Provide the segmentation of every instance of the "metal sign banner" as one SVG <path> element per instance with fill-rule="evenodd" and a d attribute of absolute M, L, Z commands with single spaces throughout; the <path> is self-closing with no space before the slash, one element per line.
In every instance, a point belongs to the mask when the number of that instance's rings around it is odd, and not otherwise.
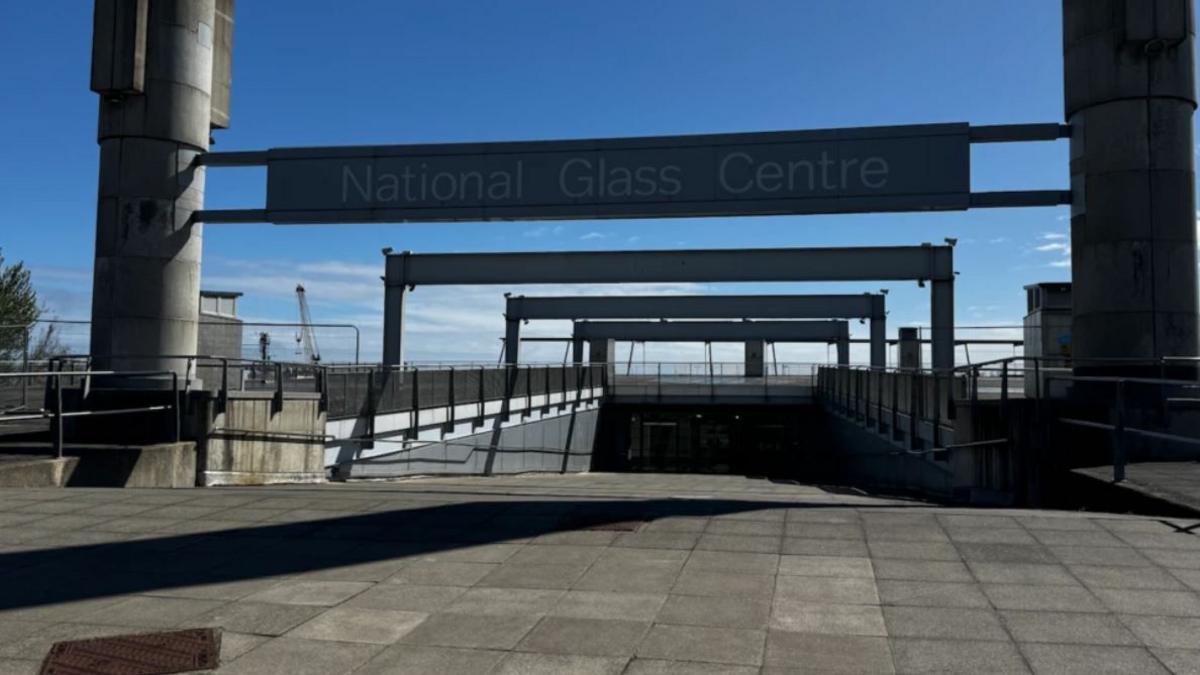
<path fill-rule="evenodd" d="M 969 127 L 966 123 L 827 130 L 637 138 L 499 143 L 279 149 L 268 151 L 267 219 L 277 223 L 312 223 L 625 218 L 800 214 L 967 209 L 970 189 Z"/>

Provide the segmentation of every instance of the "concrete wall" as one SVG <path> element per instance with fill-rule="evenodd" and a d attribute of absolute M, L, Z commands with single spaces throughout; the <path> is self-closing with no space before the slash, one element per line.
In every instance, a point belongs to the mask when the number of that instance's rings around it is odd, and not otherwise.
<path fill-rule="evenodd" d="M 203 485 L 252 485 L 282 483 L 312 483 L 325 481 L 324 456 L 324 440 L 326 416 L 317 395 L 305 396 L 290 393 L 281 405 L 268 394 L 253 392 L 232 392 L 222 411 L 219 398 L 208 401 L 211 409 L 209 429 L 202 436 L 198 482 Z"/>
<path fill-rule="evenodd" d="M 334 471 L 337 478 L 370 478 L 395 477 L 428 474 L 508 474 L 528 472 L 574 472 L 590 470 L 599 414 L 597 407 L 549 414 L 541 418 L 492 430 L 490 421 L 487 428 L 478 432 L 449 439 L 396 445 L 396 451 L 340 462 Z M 376 440 L 376 449 L 387 447 L 388 440 Z"/>
<path fill-rule="evenodd" d="M 954 492 L 953 472 L 947 463 L 934 460 L 931 454 L 909 454 L 893 442 L 849 420 L 830 413 L 826 418 L 831 450 L 826 459 L 833 478 L 857 485 L 896 491 L 913 492 L 940 498 L 950 498 Z"/>
<path fill-rule="evenodd" d="M 243 323 L 238 319 L 212 314 L 202 313 L 199 318 L 203 323 L 199 324 L 197 354 L 209 356 L 220 356 L 232 358 L 242 358 L 243 332 Z"/>

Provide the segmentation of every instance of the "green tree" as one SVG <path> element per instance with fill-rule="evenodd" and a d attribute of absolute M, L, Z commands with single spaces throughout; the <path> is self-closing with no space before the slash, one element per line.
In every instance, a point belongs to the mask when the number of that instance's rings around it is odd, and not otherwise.
<path fill-rule="evenodd" d="M 5 266 L 5 260 L 0 249 L 0 360 L 20 359 L 23 355 L 27 338 L 27 328 L 41 316 L 42 311 L 38 303 L 38 298 L 31 281 L 31 272 L 20 262 Z"/>

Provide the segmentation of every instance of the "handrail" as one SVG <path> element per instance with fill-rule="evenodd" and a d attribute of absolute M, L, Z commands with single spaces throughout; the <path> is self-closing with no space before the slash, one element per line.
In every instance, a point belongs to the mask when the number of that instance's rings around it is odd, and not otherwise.
<path fill-rule="evenodd" d="M 19 377 L 45 377 L 53 380 L 53 408 L 49 410 L 41 409 L 38 415 L 0 416 L 0 423 L 22 421 L 41 418 L 51 420 L 51 447 L 57 459 L 62 459 L 64 455 L 64 419 L 74 417 L 129 414 L 172 410 L 174 417 L 172 438 L 175 443 L 181 440 L 181 422 L 179 378 L 176 372 L 167 370 L 163 371 L 68 371 L 58 370 L 56 371 L 16 373 L 0 373 L 0 378 Z M 170 405 L 137 406 L 139 407 L 66 412 L 63 407 L 62 382 L 63 377 L 81 378 L 88 380 L 96 376 L 129 378 L 170 376 L 172 397 Z"/>

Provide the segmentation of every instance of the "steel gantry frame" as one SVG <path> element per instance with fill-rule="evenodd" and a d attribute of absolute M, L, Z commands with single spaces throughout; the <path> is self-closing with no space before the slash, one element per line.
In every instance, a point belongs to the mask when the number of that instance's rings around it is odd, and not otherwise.
<path fill-rule="evenodd" d="M 383 363 L 389 365 L 402 363 L 405 301 L 408 291 L 421 285 L 475 285 L 656 283 L 903 281 L 929 282 L 931 297 L 932 368 L 946 370 L 954 367 L 954 290 L 953 247 L 924 244 L 917 246 L 825 248 L 659 250 L 652 251 L 469 253 L 386 253 Z"/>
<path fill-rule="evenodd" d="M 572 339 L 576 345 L 585 340 L 589 342 L 592 362 L 612 363 L 612 344 L 617 341 L 646 342 L 742 342 L 746 344 L 746 376 L 762 376 L 764 347 L 766 343 L 835 343 L 837 347 L 837 361 L 839 365 L 849 365 L 849 323 L 844 320 L 820 321 L 579 321 L 574 323 Z"/>
<path fill-rule="evenodd" d="M 870 319 L 870 364 L 875 367 L 886 367 L 886 315 L 884 294 L 865 293 L 838 295 L 761 295 L 595 296 L 564 296 L 544 297 L 508 296 L 506 303 L 505 361 L 511 365 L 519 363 L 520 326 L 523 321 L 534 320 L 663 319 Z M 582 345 L 576 342 L 573 352 L 576 362 L 581 361 Z"/>

